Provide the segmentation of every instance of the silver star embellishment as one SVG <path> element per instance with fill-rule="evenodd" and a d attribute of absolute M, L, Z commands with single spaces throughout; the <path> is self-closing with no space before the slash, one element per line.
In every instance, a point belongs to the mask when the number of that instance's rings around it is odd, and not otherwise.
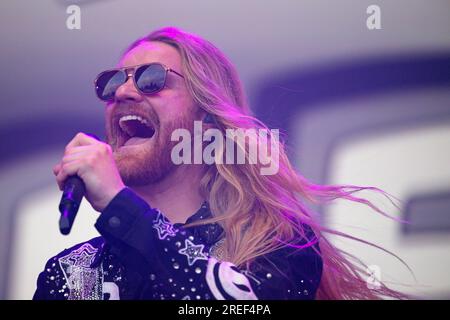
<path fill-rule="evenodd" d="M 160 215 L 158 215 L 158 220 L 157 218 L 154 222 L 156 223 L 152 226 L 157 230 L 159 239 L 162 240 L 169 236 L 173 236 L 172 237 L 176 235 L 176 231 L 171 223 L 167 221 Z"/>
<path fill-rule="evenodd" d="M 98 250 L 88 243 L 85 243 L 79 248 L 71 252 L 67 255 L 59 258 L 59 262 L 64 264 L 89 268 Z"/>
<path fill-rule="evenodd" d="M 204 253 L 203 254 L 204 244 L 196 245 L 189 240 L 187 238 L 185 241 L 185 248 L 179 250 L 179 253 L 184 255 L 188 258 L 188 263 L 191 267 L 197 260 L 208 260 L 208 256 Z"/>

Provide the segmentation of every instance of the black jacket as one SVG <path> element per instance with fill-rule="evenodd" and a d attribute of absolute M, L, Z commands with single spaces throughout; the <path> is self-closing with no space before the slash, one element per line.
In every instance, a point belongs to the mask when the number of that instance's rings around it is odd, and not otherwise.
<path fill-rule="evenodd" d="M 314 299 L 322 275 L 322 260 L 312 247 L 300 249 L 286 247 L 256 259 L 248 270 L 240 270 L 230 262 L 222 261 L 221 257 L 222 229 L 218 224 L 211 224 L 184 229 L 183 224 L 171 224 L 160 211 L 152 208 L 142 199 L 126 187 L 114 198 L 101 214 L 95 225 L 101 236 L 67 249 L 48 261 L 43 272 L 38 276 L 37 287 L 33 299 L 231 299 Z M 206 202 L 195 214 L 188 219 L 187 223 L 212 216 Z"/>

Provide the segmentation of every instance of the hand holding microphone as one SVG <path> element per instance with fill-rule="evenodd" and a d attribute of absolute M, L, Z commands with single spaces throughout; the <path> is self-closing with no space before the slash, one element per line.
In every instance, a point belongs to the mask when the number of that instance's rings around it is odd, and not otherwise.
<path fill-rule="evenodd" d="M 83 194 L 95 210 L 101 212 L 120 190 L 122 190 L 125 186 L 121 178 L 114 160 L 111 148 L 108 144 L 99 141 L 92 137 L 82 133 L 78 133 L 69 143 L 66 147 L 64 155 L 61 161 L 54 166 L 53 170 L 60 190 L 64 191 L 60 205 L 61 216 L 60 225 L 61 232 L 65 235 L 69 233 Z"/>

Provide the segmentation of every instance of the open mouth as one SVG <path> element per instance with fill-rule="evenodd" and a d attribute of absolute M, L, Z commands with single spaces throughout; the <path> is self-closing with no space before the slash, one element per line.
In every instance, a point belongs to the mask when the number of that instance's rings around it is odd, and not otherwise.
<path fill-rule="evenodd" d="M 133 114 L 127 114 L 129 115 L 124 115 L 119 118 L 118 122 L 120 130 L 120 136 L 119 147 L 132 145 L 141 144 L 146 142 L 154 136 L 155 130 L 153 126 L 150 121 L 143 117 L 139 115 Z"/>

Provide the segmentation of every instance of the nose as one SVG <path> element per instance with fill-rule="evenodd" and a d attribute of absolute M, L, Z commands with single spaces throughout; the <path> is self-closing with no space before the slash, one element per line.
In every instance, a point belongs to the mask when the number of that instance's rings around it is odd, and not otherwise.
<path fill-rule="evenodd" d="M 116 90 L 115 94 L 115 98 L 117 102 L 141 102 L 143 99 L 143 97 L 139 92 L 135 86 L 134 82 L 131 75 L 128 75 L 128 77 L 127 81 Z"/>

